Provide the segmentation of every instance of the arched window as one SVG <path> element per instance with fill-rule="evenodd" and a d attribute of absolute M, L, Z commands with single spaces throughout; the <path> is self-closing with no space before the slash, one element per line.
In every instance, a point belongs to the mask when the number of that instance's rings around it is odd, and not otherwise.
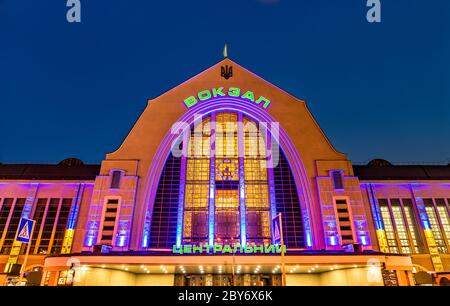
<path fill-rule="evenodd" d="M 294 180 L 287 160 L 282 150 L 269 150 L 273 144 L 269 144 L 271 137 L 264 125 L 249 117 L 237 112 L 216 112 L 202 118 L 191 126 L 187 144 L 183 151 L 184 155 L 180 157 L 169 156 L 161 176 L 156 195 L 150 235 L 150 248 L 171 248 L 175 244 L 215 244 L 219 243 L 270 244 L 272 240 L 271 219 L 281 211 L 283 218 L 283 229 L 286 245 L 291 248 L 304 248 L 303 226 L 299 200 Z M 279 153 L 279 159 L 268 158 L 269 152 Z M 274 159 L 277 163 L 270 167 Z"/>

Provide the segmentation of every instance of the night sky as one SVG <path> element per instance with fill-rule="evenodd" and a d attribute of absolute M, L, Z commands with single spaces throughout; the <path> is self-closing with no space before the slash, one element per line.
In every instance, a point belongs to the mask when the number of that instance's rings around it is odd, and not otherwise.
<path fill-rule="evenodd" d="M 109 153 L 119 146 L 146 105 L 147 99 L 155 97 L 221 60 L 224 41 L 228 41 L 230 58 L 260 76 L 307 102 L 309 108 L 337 150 L 347 153 L 354 163 L 364 163 L 374 158 L 383 158 L 396 163 L 450 163 L 450 0 L 382 0 L 382 23 L 372 25 L 366 21 L 366 0 L 242 0 L 216 1 L 82 0 L 81 23 L 72 25 L 66 21 L 66 0 L 0 0 L 0 163 L 55 163 L 67 157 L 77 157 L 88 163 L 98 163 Z"/>

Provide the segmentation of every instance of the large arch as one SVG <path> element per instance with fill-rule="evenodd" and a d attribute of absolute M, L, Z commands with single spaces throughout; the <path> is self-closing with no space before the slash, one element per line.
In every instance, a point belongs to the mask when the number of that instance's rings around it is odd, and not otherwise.
<path fill-rule="evenodd" d="M 316 235 L 311 230 L 311 224 L 313 204 L 313 199 L 311 187 L 308 178 L 305 167 L 299 154 L 286 132 L 279 126 L 279 144 L 283 150 L 289 163 L 295 182 L 300 202 L 305 234 L 305 244 L 308 248 L 312 247 L 313 235 Z M 156 193 L 160 177 L 166 160 L 169 155 L 172 145 L 179 135 L 168 131 L 160 144 L 147 173 L 144 187 L 145 219 L 140 233 L 139 246 L 146 248 L 149 236 Z M 266 110 L 254 103 L 236 98 L 228 97 L 212 99 L 199 104 L 188 111 L 177 121 L 189 125 L 194 122 L 196 116 L 200 114 L 205 116 L 213 112 L 222 111 L 239 112 L 256 120 L 261 123 L 271 123 L 277 121 L 265 111 Z"/>

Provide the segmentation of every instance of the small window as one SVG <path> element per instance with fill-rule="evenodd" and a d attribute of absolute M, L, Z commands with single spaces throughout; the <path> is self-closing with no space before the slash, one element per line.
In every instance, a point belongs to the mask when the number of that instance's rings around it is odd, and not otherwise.
<path fill-rule="evenodd" d="M 113 171 L 112 174 L 111 184 L 110 188 L 113 189 L 118 189 L 120 188 L 121 172 L 122 171 Z"/>
<path fill-rule="evenodd" d="M 340 171 L 332 171 L 332 176 L 334 185 L 334 189 L 337 190 L 342 190 L 344 189 L 343 182 L 342 172 Z"/>

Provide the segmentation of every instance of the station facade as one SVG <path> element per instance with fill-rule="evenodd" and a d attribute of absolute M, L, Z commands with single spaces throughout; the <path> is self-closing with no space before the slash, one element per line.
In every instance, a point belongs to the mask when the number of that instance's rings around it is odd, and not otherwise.
<path fill-rule="evenodd" d="M 14 240 L 21 217 L 36 220 L 25 270 L 28 284 L 55 286 L 82 285 L 287 285 L 393 285 L 448 284 L 450 268 L 450 165 L 432 166 L 395 166 L 384 160 L 374 160 L 366 165 L 353 165 L 346 155 L 335 150 L 309 111 L 305 102 L 276 87 L 226 57 L 220 62 L 160 96 L 151 100 L 119 148 L 106 156 L 100 165 L 86 165 L 78 159 L 67 159 L 56 165 L 0 165 L 0 271 L 0 281 L 4 284 L 11 282 L 17 269 L 24 261 L 28 246 Z M 279 254 L 283 248 L 277 240 L 281 230 L 286 253 Z M 281 218 L 281 223 L 273 223 L 275 218 Z"/>

